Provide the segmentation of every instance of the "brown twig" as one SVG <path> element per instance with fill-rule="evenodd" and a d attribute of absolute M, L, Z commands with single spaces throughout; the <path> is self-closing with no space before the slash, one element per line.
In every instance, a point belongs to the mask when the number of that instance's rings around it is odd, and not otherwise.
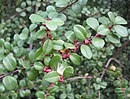
<path fill-rule="evenodd" d="M 9 73 L 4 74 L 0 76 L 0 79 L 5 78 L 3 77 L 16 73 L 20 72 L 18 71 L 20 70 L 15 70 Z"/>
<path fill-rule="evenodd" d="M 67 9 L 67 8 L 71 6 L 79 0 L 77 0 L 73 1 L 73 2 L 69 4 L 61 10 L 58 12 L 60 13 Z"/>
<path fill-rule="evenodd" d="M 119 60 L 118 62 L 118 60 L 114 58 L 110 58 L 107 62 L 105 66 L 103 67 L 105 67 L 102 72 L 102 75 L 100 76 L 101 82 L 105 73 L 108 68 L 109 65 L 111 61 L 114 61 L 122 67 L 124 68 L 124 67 L 120 62 Z M 100 89 L 98 92 L 98 99 L 100 99 Z"/>
<path fill-rule="evenodd" d="M 74 81 L 80 79 L 88 79 L 95 78 L 95 76 L 79 76 L 75 77 L 69 78 L 66 80 Z"/>
<path fill-rule="evenodd" d="M 113 58 L 117 58 L 117 57 L 122 50 L 129 44 L 130 44 L 130 40 L 129 40 L 123 44 L 116 52 L 113 56 Z"/>

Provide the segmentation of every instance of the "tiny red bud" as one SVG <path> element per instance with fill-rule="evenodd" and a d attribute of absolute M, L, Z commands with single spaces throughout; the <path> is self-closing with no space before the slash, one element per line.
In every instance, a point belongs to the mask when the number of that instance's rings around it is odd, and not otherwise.
<path fill-rule="evenodd" d="M 74 52 L 78 51 L 77 50 L 77 48 L 75 48 L 71 51 Z"/>
<path fill-rule="evenodd" d="M 96 34 L 94 37 L 96 38 L 104 36 L 100 34 Z"/>
<path fill-rule="evenodd" d="M 62 55 L 63 60 L 64 59 L 66 59 L 66 55 L 67 56 L 64 52 Z"/>
<path fill-rule="evenodd" d="M 50 18 L 46 18 L 46 20 L 52 20 Z"/>
<path fill-rule="evenodd" d="M 42 24 L 42 26 L 46 26 L 46 24 Z"/>
<path fill-rule="evenodd" d="M 85 45 L 86 44 L 90 44 L 90 41 L 88 40 L 84 40 Z"/>
<path fill-rule="evenodd" d="M 112 29 L 114 27 L 112 26 L 108 26 L 109 29 Z"/>
<path fill-rule="evenodd" d="M 60 78 L 59 82 L 64 82 L 63 76 L 61 75 L 60 74 Z"/>
<path fill-rule="evenodd" d="M 123 94 L 126 90 L 126 88 L 122 88 L 122 92 Z"/>
<path fill-rule="evenodd" d="M 47 69 L 46 72 L 47 73 L 51 72 L 52 70 L 51 69 Z"/>
<path fill-rule="evenodd" d="M 70 58 L 70 54 L 68 52 L 67 57 L 68 58 Z"/>
<path fill-rule="evenodd" d="M 74 40 L 74 44 L 75 44 L 79 41 L 76 40 Z"/>
<path fill-rule="evenodd" d="M 51 82 L 50 87 L 53 87 L 55 85 L 52 83 Z"/>
<path fill-rule="evenodd" d="M 49 33 L 51 31 L 47 28 L 46 27 L 46 32 Z"/>

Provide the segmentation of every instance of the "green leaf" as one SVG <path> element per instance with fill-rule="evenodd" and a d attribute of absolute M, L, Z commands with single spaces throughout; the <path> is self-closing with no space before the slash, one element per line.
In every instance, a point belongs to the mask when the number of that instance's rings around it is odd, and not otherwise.
<path fill-rule="evenodd" d="M 27 72 L 27 76 L 29 80 L 34 81 L 37 77 L 39 74 L 39 72 L 34 68 L 33 68 Z"/>
<path fill-rule="evenodd" d="M 48 96 L 47 99 L 55 99 L 55 97 L 53 96 Z"/>
<path fill-rule="evenodd" d="M 5 88 L 3 84 L 1 82 L 0 85 L 0 93 L 4 92 L 5 90 Z"/>
<path fill-rule="evenodd" d="M 80 49 L 83 56 L 89 59 L 93 58 L 92 57 L 92 52 L 89 46 L 87 45 L 81 45 L 81 48 Z"/>
<path fill-rule="evenodd" d="M 108 15 L 110 19 L 114 24 L 115 22 L 115 16 L 113 12 L 108 12 Z"/>
<path fill-rule="evenodd" d="M 107 35 L 108 40 L 113 43 L 120 43 L 120 39 L 119 36 L 118 36 L 114 34 L 109 34 L 111 35 Z"/>
<path fill-rule="evenodd" d="M 37 91 L 36 94 L 37 97 L 41 99 L 41 98 L 44 99 L 45 97 L 45 93 L 42 91 Z"/>
<path fill-rule="evenodd" d="M 46 11 L 49 12 L 55 12 L 56 10 L 54 6 L 50 5 L 48 7 L 47 5 Z"/>
<path fill-rule="evenodd" d="M 58 16 L 58 12 L 49 12 L 48 17 L 51 19 L 57 18 Z"/>
<path fill-rule="evenodd" d="M 46 20 L 42 19 L 44 18 L 37 14 L 31 14 L 29 18 L 31 21 L 36 22 L 44 22 Z"/>
<path fill-rule="evenodd" d="M 110 21 L 107 17 L 103 16 L 104 17 L 99 17 L 98 20 L 100 23 L 107 25 L 111 22 Z"/>
<path fill-rule="evenodd" d="M 3 60 L 4 67 L 9 71 L 12 71 L 16 69 L 17 63 L 15 59 L 16 58 L 14 58 L 12 53 L 10 53 L 10 54 L 6 56 Z"/>
<path fill-rule="evenodd" d="M 57 86 L 52 86 L 54 87 L 50 87 L 48 91 L 50 93 L 54 93 L 59 92 L 59 87 Z"/>
<path fill-rule="evenodd" d="M 44 57 L 44 64 L 48 66 L 49 66 L 49 65 L 51 58 L 49 56 L 45 56 L 47 57 Z"/>
<path fill-rule="evenodd" d="M 65 48 L 68 49 L 74 49 L 75 47 L 73 44 L 69 43 L 64 43 Z"/>
<path fill-rule="evenodd" d="M 38 26 L 35 24 L 31 24 L 29 27 L 30 32 L 31 32 Z"/>
<path fill-rule="evenodd" d="M 44 54 L 49 54 L 52 50 L 53 46 L 52 41 L 48 39 L 49 40 L 46 40 L 43 46 L 43 50 Z"/>
<path fill-rule="evenodd" d="M 75 25 L 74 28 L 74 30 L 76 37 L 82 40 L 86 40 L 85 39 L 87 36 L 87 32 L 83 26 L 79 25 Z M 85 36 L 85 34 L 86 34 L 86 35 Z"/>
<path fill-rule="evenodd" d="M 36 59 L 36 60 L 40 60 L 44 58 L 43 57 L 46 55 L 43 53 L 43 47 L 40 47 L 36 52 L 34 56 Z"/>
<path fill-rule="evenodd" d="M 93 38 L 92 40 L 92 44 L 98 49 L 100 49 L 104 47 L 105 43 L 105 41 L 103 39 L 99 38 Z"/>
<path fill-rule="evenodd" d="M 110 31 L 107 26 L 104 25 L 100 25 L 97 30 L 97 33 L 103 35 L 107 35 L 111 32 Z"/>
<path fill-rule="evenodd" d="M 50 20 L 45 22 L 48 29 L 53 31 L 57 29 L 57 24 L 54 24 L 56 23 Z"/>
<path fill-rule="evenodd" d="M 50 66 L 53 68 L 56 68 L 58 66 L 58 62 L 59 64 L 61 60 L 59 56 L 53 56 L 50 62 Z"/>
<path fill-rule="evenodd" d="M 97 30 L 98 26 L 99 28 L 99 23 L 97 19 L 93 18 L 88 18 L 86 21 L 89 27 L 90 26 L 92 29 Z"/>
<path fill-rule="evenodd" d="M 65 47 L 63 47 L 64 41 L 60 40 L 54 40 L 53 43 L 53 49 L 56 50 L 61 50 Z"/>
<path fill-rule="evenodd" d="M 37 38 L 41 39 L 45 37 L 46 35 L 46 33 L 45 28 L 39 28 L 41 29 L 37 31 L 36 36 Z"/>
<path fill-rule="evenodd" d="M 28 28 L 24 28 L 22 31 L 22 32 L 19 36 L 21 40 L 26 40 L 28 36 L 29 31 Z"/>
<path fill-rule="evenodd" d="M 53 83 L 57 82 L 60 78 L 59 74 L 55 71 L 51 71 L 53 72 L 49 72 L 49 73 L 45 75 L 43 79 L 48 82 Z"/>
<path fill-rule="evenodd" d="M 59 18 L 55 18 L 51 21 L 56 25 L 58 26 L 62 26 L 64 23 L 64 21 Z"/>
<path fill-rule="evenodd" d="M 71 53 L 70 56 L 70 60 L 74 63 L 72 64 L 79 65 L 80 65 L 81 59 L 79 55 L 75 53 Z"/>
<path fill-rule="evenodd" d="M 39 71 L 42 71 L 44 67 L 44 65 L 40 62 L 35 62 L 34 64 L 34 68 Z"/>
<path fill-rule="evenodd" d="M 87 4 L 88 0 L 78 0 L 78 3 L 81 5 L 83 5 Z"/>
<path fill-rule="evenodd" d="M 63 0 L 57 0 L 55 5 L 58 7 L 64 7 L 68 5 L 67 1 Z"/>
<path fill-rule="evenodd" d="M 73 4 L 75 5 L 72 5 L 72 10 L 77 14 L 81 13 L 82 9 L 81 5 L 77 4 Z"/>
<path fill-rule="evenodd" d="M 126 28 L 120 25 L 115 25 L 114 28 L 117 34 L 121 36 L 122 37 L 124 37 L 128 36 L 128 32 Z"/>
<path fill-rule="evenodd" d="M 115 24 L 127 24 L 127 21 L 123 18 L 119 16 L 118 15 L 115 19 Z"/>
<path fill-rule="evenodd" d="M 63 73 L 64 77 L 68 78 L 69 77 L 73 75 L 74 71 L 73 67 L 69 66 L 67 67 L 66 67 Z"/>
<path fill-rule="evenodd" d="M 73 43 L 76 38 L 76 37 L 73 31 L 69 31 L 65 33 L 65 37 L 70 41 Z"/>
<path fill-rule="evenodd" d="M 6 89 L 11 90 L 15 89 L 18 85 L 17 82 L 16 78 L 15 78 L 12 76 L 7 76 L 3 78 L 3 83 L 6 88 Z"/>

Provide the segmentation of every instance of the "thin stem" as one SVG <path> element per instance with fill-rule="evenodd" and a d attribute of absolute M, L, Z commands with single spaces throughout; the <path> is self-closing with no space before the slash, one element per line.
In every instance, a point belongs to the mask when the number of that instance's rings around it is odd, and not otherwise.
<path fill-rule="evenodd" d="M 20 70 L 16 70 L 9 73 L 7 73 L 5 74 L 0 76 L 0 79 L 5 78 L 3 77 L 16 73 L 20 72 L 18 71 Z"/>
<path fill-rule="evenodd" d="M 61 10 L 58 12 L 60 13 L 67 9 L 67 8 L 71 6 L 79 0 L 77 0 L 73 1 L 73 2 L 69 4 Z"/>
<path fill-rule="evenodd" d="M 74 81 L 80 79 L 91 79 L 96 77 L 94 76 L 79 76 L 75 77 L 69 78 L 66 80 Z"/>
<path fill-rule="evenodd" d="M 130 44 L 130 40 L 129 40 L 123 44 L 116 52 L 113 56 L 113 58 L 117 58 L 120 53 L 126 46 Z"/>

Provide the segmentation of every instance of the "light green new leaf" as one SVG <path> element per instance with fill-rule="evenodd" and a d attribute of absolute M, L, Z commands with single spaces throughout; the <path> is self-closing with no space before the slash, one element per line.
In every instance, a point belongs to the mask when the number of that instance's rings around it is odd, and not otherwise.
<path fill-rule="evenodd" d="M 89 46 L 87 45 L 82 45 L 80 48 L 82 55 L 87 58 L 90 59 L 92 58 L 92 52 Z"/>
<path fill-rule="evenodd" d="M 92 29 L 97 30 L 98 26 L 99 28 L 99 23 L 97 19 L 93 18 L 88 18 L 86 21 L 86 22 L 88 25 L 88 27 L 89 25 Z"/>
<path fill-rule="evenodd" d="M 118 15 L 115 19 L 115 24 L 127 24 L 127 21 L 123 18 L 119 16 Z"/>
<path fill-rule="evenodd" d="M 43 50 L 44 54 L 48 54 L 52 51 L 53 45 L 51 40 L 49 39 L 47 40 L 46 40 L 43 46 Z"/>
<path fill-rule="evenodd" d="M 124 37 L 128 36 L 128 32 L 126 28 L 120 25 L 115 25 L 114 28 L 117 34 L 121 36 L 122 37 Z"/>
<path fill-rule="evenodd" d="M 104 47 L 105 43 L 105 41 L 103 39 L 99 38 L 93 38 L 92 40 L 92 44 L 98 49 L 100 49 Z"/>
<path fill-rule="evenodd" d="M 81 59 L 79 55 L 75 53 L 71 53 L 70 56 L 70 60 L 74 63 L 72 64 L 79 65 L 80 65 Z"/>
<path fill-rule="evenodd" d="M 6 56 L 3 60 L 4 67 L 9 71 L 12 71 L 16 69 L 17 63 L 15 59 L 16 58 L 14 58 L 12 53 L 10 53 L 10 54 Z"/>
<path fill-rule="evenodd" d="M 49 72 L 49 73 L 45 75 L 43 79 L 48 82 L 53 83 L 57 82 L 60 78 L 59 74 L 57 73 L 59 72 L 53 71 L 51 72 Z"/>
<path fill-rule="evenodd" d="M 44 22 L 46 20 L 42 19 L 44 18 L 37 14 L 31 14 L 29 18 L 31 21 L 36 22 Z"/>
<path fill-rule="evenodd" d="M 7 76 L 3 78 L 3 83 L 6 88 L 6 89 L 11 90 L 15 89 L 18 85 L 16 78 L 15 78 L 12 76 Z"/>
<path fill-rule="evenodd" d="M 97 30 L 97 33 L 102 35 L 106 35 L 110 33 L 110 31 L 107 26 L 103 25 L 100 25 Z"/>

